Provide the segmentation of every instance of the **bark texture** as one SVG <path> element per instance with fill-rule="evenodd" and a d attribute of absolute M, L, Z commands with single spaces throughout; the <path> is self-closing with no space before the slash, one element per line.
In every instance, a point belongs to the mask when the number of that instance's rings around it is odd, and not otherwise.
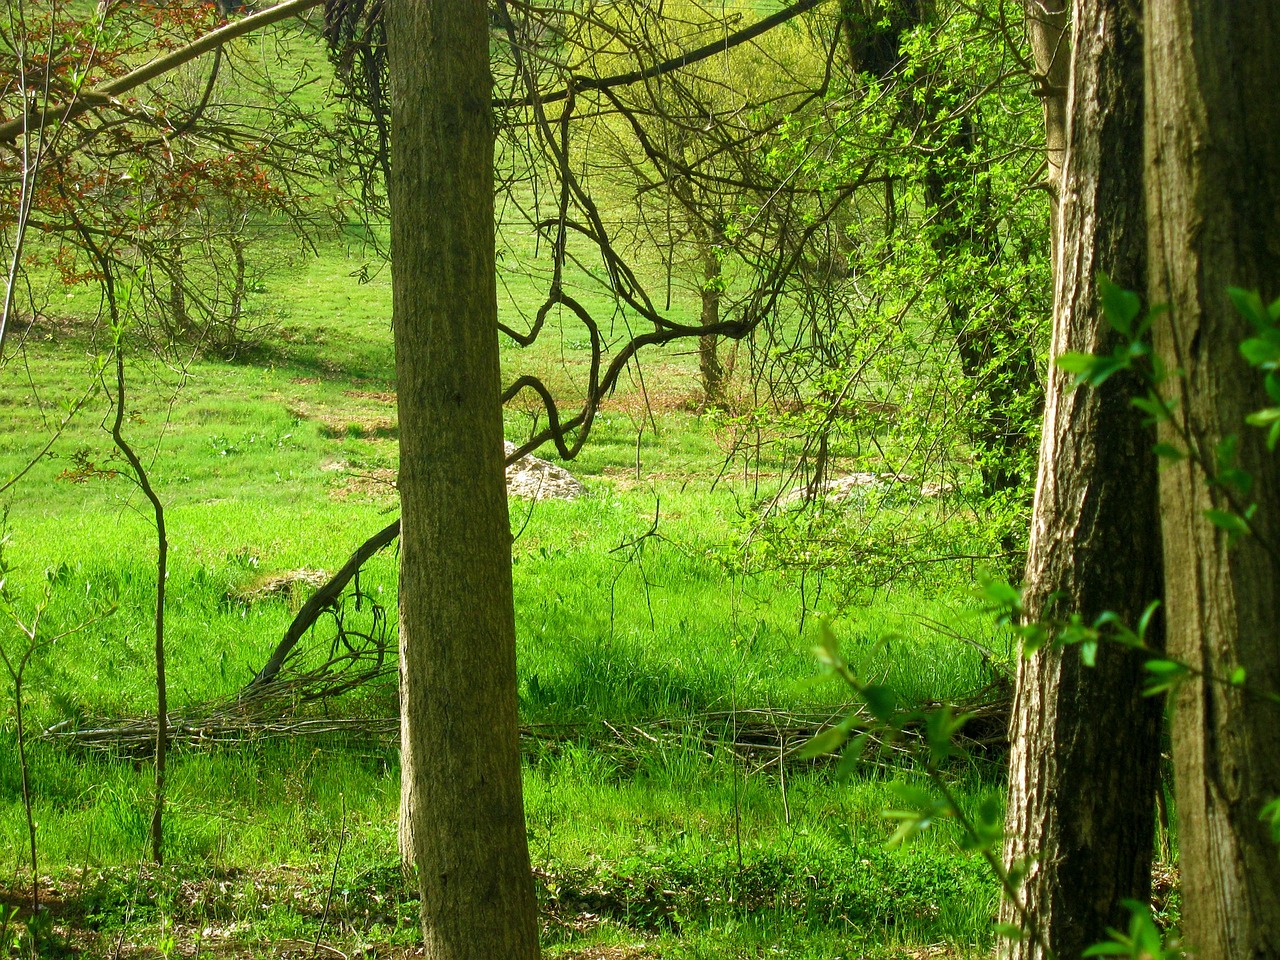
<path fill-rule="evenodd" d="M 1048 947 L 1057 957 L 1075 957 L 1106 936 L 1107 926 L 1127 927 L 1121 898 L 1145 900 L 1149 894 L 1160 755 L 1160 702 L 1142 696 L 1142 659 L 1121 648 L 1103 645 L 1094 670 L 1083 665 L 1077 648 L 1046 648 L 1020 664 L 1011 730 L 1006 862 L 1035 859 L 1022 889 L 1023 903 L 1034 915 L 1039 935 L 1009 944 L 1005 953 L 1016 960 L 1040 960 Z M 1162 588 L 1154 434 L 1128 402 L 1138 386 L 1117 375 L 1097 390 L 1073 388 L 1073 376 L 1055 368 L 1050 373 L 1026 577 L 1025 604 L 1032 621 L 1079 612 L 1089 621 L 1111 609 L 1133 624 Z M 1059 242 L 1055 255 L 1055 303 L 1051 357 L 1066 352 L 1110 353 L 1117 337 L 1099 314 L 1097 276 L 1103 271 L 1124 287 L 1145 287 L 1146 242 L 1141 143 L 1143 49 L 1139 16 L 1125 0 L 1076 0 L 1073 36 L 1047 46 L 1071 53 L 1069 120 L 1064 136 Z M 1001 921 L 1023 925 L 1017 910 L 1005 902 Z"/>
<path fill-rule="evenodd" d="M 495 275 L 488 17 L 484 0 L 426 0 L 386 4 L 394 156 L 391 180 L 394 326 L 399 407 L 401 523 L 400 621 L 402 728 L 402 848 L 417 863 L 426 957 L 436 960 L 523 960 L 539 956 L 534 895 L 524 824 L 517 728 L 514 621 L 501 417 Z"/>
<path fill-rule="evenodd" d="M 1280 295 L 1280 115 L 1275 102 L 1280 85 L 1280 18 L 1273 0 L 1148 0 L 1146 79 L 1147 113 L 1147 195 L 1150 215 L 1151 299 L 1171 307 L 1155 324 L 1156 349 L 1170 370 L 1183 371 L 1168 381 L 1167 392 L 1179 399 L 1178 418 L 1189 430 L 1167 429 L 1164 439 L 1191 449 L 1194 458 L 1166 468 L 1160 476 L 1171 656 L 1220 677 L 1244 666 L 1250 685 L 1269 692 L 1280 690 L 1280 585 L 1280 458 L 1266 450 L 1262 431 L 1244 424 L 1247 413 L 1269 405 L 1258 374 L 1242 360 L 1238 347 L 1252 329 L 1235 311 L 1225 291 L 1229 285 L 1259 289 L 1266 301 Z M 1193 680 L 1178 689 L 1173 723 L 1185 942 L 1199 960 L 1258 960 L 1280 956 L 1280 858 L 1258 811 L 1280 792 L 1280 707 L 1224 683 Z M 1233 492 L 1205 481 L 1220 439 L 1239 435 L 1238 466 L 1253 477 L 1252 490 Z M 1256 502 L 1253 534 L 1230 546 L 1226 534 L 1205 520 L 1206 509 L 1235 510 Z"/>

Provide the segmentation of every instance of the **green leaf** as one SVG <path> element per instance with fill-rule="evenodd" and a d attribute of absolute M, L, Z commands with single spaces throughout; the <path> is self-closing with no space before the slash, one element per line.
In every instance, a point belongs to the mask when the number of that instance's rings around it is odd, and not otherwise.
<path fill-rule="evenodd" d="M 833 726 L 816 735 L 796 752 L 797 757 L 804 759 L 811 759 L 831 753 L 840 748 L 849 737 L 849 732 L 839 726 Z"/>
<path fill-rule="evenodd" d="M 925 727 L 926 739 L 933 763 L 938 764 L 960 752 L 953 744 L 954 737 L 969 718 L 969 715 L 953 716 L 951 705 L 946 705 L 930 712 L 925 715 Z"/>
<path fill-rule="evenodd" d="M 1146 414 L 1152 423 L 1164 422 L 1171 419 L 1171 412 L 1167 404 L 1153 390 L 1145 397 L 1137 397 L 1131 398 L 1131 404 Z"/>
<path fill-rule="evenodd" d="M 937 804 L 935 796 L 928 789 L 898 780 L 890 784 L 889 789 L 904 806 L 909 808 L 933 810 Z"/>
<path fill-rule="evenodd" d="M 1280 845 L 1280 796 L 1273 799 L 1264 806 L 1260 814 L 1260 819 L 1269 825 L 1273 843 Z"/>
<path fill-rule="evenodd" d="M 903 811 L 887 810 L 884 816 L 902 821 L 886 842 L 886 847 L 891 849 L 901 846 L 912 839 L 920 832 L 928 826 L 929 822 L 914 811 Z"/>
<path fill-rule="evenodd" d="M 1137 632 L 1137 636 L 1140 641 L 1145 641 L 1145 637 L 1154 616 L 1162 602 L 1158 600 L 1153 600 L 1145 609 L 1139 620 Z"/>
<path fill-rule="evenodd" d="M 1243 517 L 1233 512 L 1215 509 L 1204 510 L 1204 516 L 1215 526 L 1227 532 L 1229 545 L 1250 533 L 1249 525 Z"/>
<path fill-rule="evenodd" d="M 1187 459 L 1187 454 L 1182 450 L 1168 443 L 1158 443 L 1152 448 L 1158 458 L 1174 463 Z"/>
<path fill-rule="evenodd" d="M 1166 659 L 1153 659 L 1145 662 L 1144 667 L 1147 671 L 1160 676 L 1182 675 L 1188 672 L 1188 668 L 1180 662 Z"/>
<path fill-rule="evenodd" d="M 868 709 L 875 718 L 883 723 L 889 723 L 893 718 L 896 708 L 896 695 L 892 687 L 872 684 L 865 687 L 861 692 Z"/>
<path fill-rule="evenodd" d="M 1253 476 L 1246 471 L 1234 467 L 1221 470 L 1216 478 L 1219 485 L 1245 495 L 1251 492 L 1253 485 Z"/>
<path fill-rule="evenodd" d="M 1243 666 L 1239 666 L 1232 671 L 1229 678 L 1229 682 L 1232 686 L 1241 687 L 1246 683 L 1246 670 Z"/>
<path fill-rule="evenodd" d="M 1082 374 L 1077 377 L 1077 383 L 1086 382 L 1092 387 L 1096 388 L 1102 386 L 1110 377 L 1116 373 L 1129 368 L 1131 361 L 1127 355 L 1114 355 L 1098 358 L 1091 369 L 1086 374 Z"/>
<path fill-rule="evenodd" d="M 840 782 L 846 782 L 854 773 L 864 754 L 869 738 L 869 733 L 863 732 L 849 741 L 836 768 L 836 779 Z"/>
<path fill-rule="evenodd" d="M 994 931 L 997 936 L 1005 939 L 1019 942 L 1026 939 L 1027 933 L 1020 927 L 1015 924 L 999 923 L 994 926 Z"/>
<path fill-rule="evenodd" d="M 1153 675 L 1148 681 L 1144 689 L 1144 695 L 1149 696 L 1157 695 L 1174 689 L 1190 675 L 1190 671 L 1185 665 L 1172 660 L 1154 659 L 1146 662 L 1144 666 L 1147 671 Z"/>
<path fill-rule="evenodd" d="M 1024 879 L 1036 861 L 1034 857 L 1022 857 L 1014 860 L 1007 868 L 1007 878 L 1010 885 L 1015 889 L 1020 888 Z"/>
<path fill-rule="evenodd" d="M 1230 469 L 1237 459 L 1239 444 L 1239 435 L 1229 434 L 1222 437 L 1215 447 L 1215 461 L 1219 471 Z"/>
<path fill-rule="evenodd" d="M 1238 313 L 1260 331 L 1266 330 L 1271 324 L 1271 319 L 1263 305 L 1259 294 L 1255 291 L 1234 287 L 1229 287 L 1227 292 Z"/>
<path fill-rule="evenodd" d="M 1115 284 L 1103 273 L 1099 278 L 1099 289 L 1103 314 L 1111 327 L 1127 338 L 1132 338 L 1133 322 L 1141 314 L 1141 300 L 1138 295 Z"/>
<path fill-rule="evenodd" d="M 1251 366 L 1274 370 L 1275 364 L 1280 363 L 1280 336 L 1274 331 L 1268 331 L 1274 336 L 1265 338 L 1253 338 L 1247 339 L 1241 343 L 1239 349 L 1242 356 Z"/>
<path fill-rule="evenodd" d="M 979 577 L 978 596 L 985 601 L 985 609 L 989 612 L 997 614 L 1002 624 L 1016 621 L 1020 618 L 1023 611 L 1021 591 L 1006 580 L 984 574 Z"/>
<path fill-rule="evenodd" d="M 1264 386 L 1270 398 L 1280 404 L 1280 376 L 1274 373 L 1270 373 L 1264 380 Z"/>
<path fill-rule="evenodd" d="M 812 648 L 814 655 L 823 665 L 833 669 L 843 666 L 844 662 L 839 651 L 839 642 L 829 623 L 825 619 L 820 621 L 820 642 Z"/>
<path fill-rule="evenodd" d="M 1088 669 L 1096 667 L 1098 643 L 1095 639 L 1081 644 L 1080 649 L 1081 660 Z"/>
<path fill-rule="evenodd" d="M 1091 382 L 1096 370 L 1103 359 L 1091 354 L 1072 352 L 1064 352 L 1055 358 L 1054 363 L 1057 367 L 1067 373 L 1074 374 L 1073 389 Z"/>
<path fill-rule="evenodd" d="M 1088 948 L 1080 955 L 1085 958 L 1104 956 L 1123 956 L 1130 957 L 1134 956 L 1134 951 L 1127 943 L 1113 942 L 1096 943 Z"/>
<path fill-rule="evenodd" d="M 1021 652 L 1023 657 L 1029 659 L 1050 640 L 1050 634 L 1046 625 L 1039 623 L 1018 625 L 1016 632 L 1021 640 Z"/>
<path fill-rule="evenodd" d="M 998 843 L 1003 839 L 1003 811 L 999 803 L 993 798 L 988 798 L 981 805 L 972 823 L 972 831 L 960 839 L 961 848 L 969 852 L 989 849 Z"/>

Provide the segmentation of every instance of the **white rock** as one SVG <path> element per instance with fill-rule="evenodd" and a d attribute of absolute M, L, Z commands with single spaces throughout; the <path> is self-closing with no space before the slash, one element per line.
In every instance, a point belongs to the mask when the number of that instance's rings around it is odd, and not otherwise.
<path fill-rule="evenodd" d="M 586 494 L 586 487 L 570 473 L 561 467 L 531 455 L 526 455 L 506 467 L 506 475 L 508 495 L 536 500 L 553 499 L 573 500 Z M 517 448 L 516 444 L 504 441 L 505 455 L 510 456 Z"/>

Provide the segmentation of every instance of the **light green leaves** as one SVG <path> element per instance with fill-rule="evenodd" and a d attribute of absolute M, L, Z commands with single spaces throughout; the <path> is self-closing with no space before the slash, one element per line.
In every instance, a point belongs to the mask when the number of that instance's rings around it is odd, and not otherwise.
<path fill-rule="evenodd" d="M 1280 847 L 1280 796 L 1265 805 L 1260 814 L 1260 819 L 1269 826 L 1272 840 L 1276 845 Z"/>
<path fill-rule="evenodd" d="M 1228 293 L 1239 314 L 1254 328 L 1255 335 L 1243 341 L 1240 346 L 1241 356 L 1253 367 L 1264 373 L 1264 387 L 1270 399 L 1280 405 L 1280 298 L 1265 307 L 1258 292 L 1229 287 Z M 1274 451 L 1280 441 L 1280 406 L 1263 408 L 1249 415 L 1246 421 L 1251 425 L 1266 429 L 1268 449 Z"/>
<path fill-rule="evenodd" d="M 1135 900 L 1123 900 L 1122 905 L 1132 913 L 1128 932 L 1122 932 L 1112 928 L 1108 929 L 1109 939 L 1086 949 L 1082 956 L 1086 958 L 1097 957 L 1124 957 L 1133 960 L 1170 960 L 1182 954 L 1179 949 L 1166 946 L 1148 905 Z"/>
<path fill-rule="evenodd" d="M 1151 674 L 1144 689 L 1144 695 L 1153 696 L 1174 690 L 1192 675 L 1190 668 L 1185 664 L 1170 659 L 1152 659 L 1145 662 L 1144 669 Z"/>

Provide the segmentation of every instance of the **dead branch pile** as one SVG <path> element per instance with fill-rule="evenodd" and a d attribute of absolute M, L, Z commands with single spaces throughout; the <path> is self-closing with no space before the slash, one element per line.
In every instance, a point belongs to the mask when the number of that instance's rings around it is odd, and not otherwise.
<path fill-rule="evenodd" d="M 755 773 L 777 770 L 785 765 L 814 763 L 799 756 L 800 749 L 819 732 L 844 717 L 849 707 L 836 707 L 820 712 L 796 712 L 773 709 L 726 710 L 630 722 L 599 720 L 522 725 L 520 733 L 526 754 L 534 756 L 578 744 L 605 752 L 626 768 L 653 752 L 692 748 L 709 758 L 731 757 Z M 298 715 L 299 708 L 313 701 L 305 683 L 283 681 L 273 695 L 223 705 L 213 711 L 170 716 L 170 743 L 196 749 L 303 738 L 324 739 L 336 745 L 346 743 L 377 744 L 390 749 L 398 744 L 401 724 L 397 716 L 341 717 Z M 134 756 L 146 754 L 155 747 L 155 718 L 146 717 L 78 725 L 65 721 L 46 730 L 42 738 L 72 748 Z M 969 755 L 998 760 L 1007 748 L 1005 729 L 1009 706 L 1008 696 L 992 688 L 957 711 L 971 715 L 959 742 Z M 900 738 L 871 737 L 883 763 L 907 759 L 921 733 L 913 722 Z M 389 668 L 360 680 L 363 684 L 380 676 L 389 681 Z M 877 751 L 868 748 L 866 756 L 871 759 Z"/>

